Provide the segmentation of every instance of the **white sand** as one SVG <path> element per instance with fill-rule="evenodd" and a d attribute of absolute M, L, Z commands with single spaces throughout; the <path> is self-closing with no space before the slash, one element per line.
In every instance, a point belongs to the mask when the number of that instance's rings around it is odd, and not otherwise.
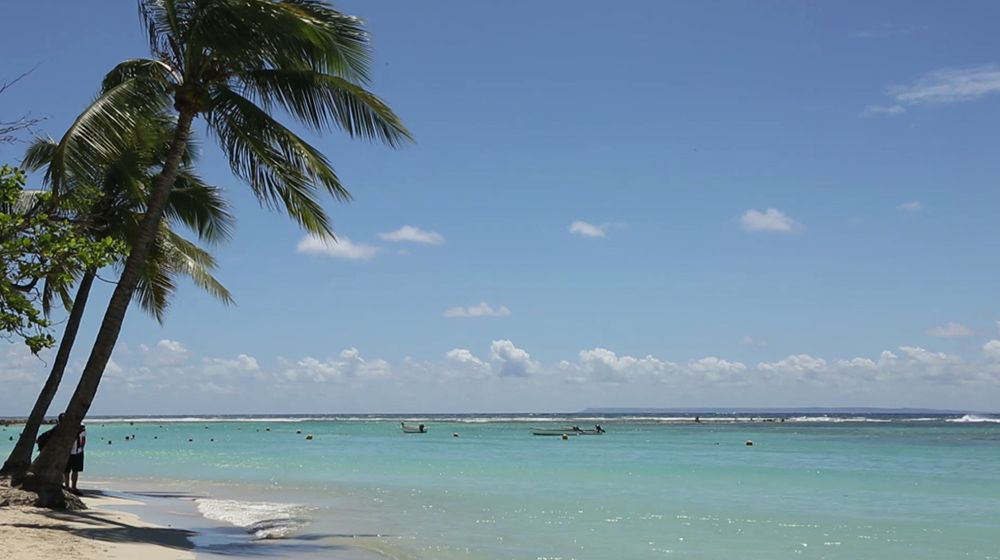
<path fill-rule="evenodd" d="M 136 515 L 103 509 L 108 506 L 138 504 L 131 501 L 101 495 L 89 495 L 82 498 L 90 509 L 81 511 L 59 511 L 27 507 L 0 507 L 0 560 L 47 560 L 57 558 L 79 560 L 102 559 L 191 560 L 195 556 L 190 551 L 191 545 L 187 538 L 191 532 L 162 527 L 142 522 Z"/>

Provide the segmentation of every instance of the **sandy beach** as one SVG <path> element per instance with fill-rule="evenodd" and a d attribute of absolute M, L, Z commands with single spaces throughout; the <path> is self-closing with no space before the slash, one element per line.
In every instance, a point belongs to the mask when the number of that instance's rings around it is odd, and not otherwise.
<path fill-rule="evenodd" d="M 89 509 L 77 511 L 62 511 L 16 506 L 0 507 L 0 560 L 39 560 L 55 558 L 102 559 L 186 560 L 196 558 L 190 550 L 192 546 L 187 537 L 194 534 L 188 531 L 163 527 L 143 522 L 135 515 L 108 509 L 123 505 L 139 505 L 139 503 L 109 496 L 96 492 L 87 492 L 82 498 Z"/>

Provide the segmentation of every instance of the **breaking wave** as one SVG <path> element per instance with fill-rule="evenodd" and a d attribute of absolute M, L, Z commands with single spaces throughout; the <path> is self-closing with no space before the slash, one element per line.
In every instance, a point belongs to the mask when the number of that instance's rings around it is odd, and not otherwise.
<path fill-rule="evenodd" d="M 259 539 L 280 539 L 309 524 L 306 514 L 310 511 L 308 507 L 296 504 L 261 502 L 251 502 L 234 500 L 196 499 L 199 512 L 207 519 L 224 522 L 242 528 Z"/>

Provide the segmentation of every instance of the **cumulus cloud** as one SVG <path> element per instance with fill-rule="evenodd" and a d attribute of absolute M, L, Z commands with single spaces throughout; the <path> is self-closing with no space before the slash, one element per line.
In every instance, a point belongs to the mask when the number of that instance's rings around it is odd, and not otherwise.
<path fill-rule="evenodd" d="M 444 312 L 445 317 L 454 318 L 498 317 L 512 316 L 512 312 L 505 306 L 500 306 L 496 309 L 492 308 L 487 302 L 481 302 L 477 305 L 465 308 L 461 307 L 450 308 Z"/>
<path fill-rule="evenodd" d="M 870 106 L 865 110 L 866 115 L 884 114 L 891 115 L 898 115 L 911 108 L 924 107 L 931 107 L 978 100 L 995 94 L 1000 93 L 1000 67 L 992 64 L 959 68 L 945 68 L 933 71 L 909 84 L 899 84 L 888 87 L 885 92 L 891 103 Z"/>
<path fill-rule="evenodd" d="M 573 221 L 568 229 L 570 233 L 586 237 L 597 238 L 601 238 L 606 237 L 607 232 L 606 230 L 613 224 L 607 223 L 596 225 L 583 221 Z"/>
<path fill-rule="evenodd" d="M 925 207 L 923 204 L 917 201 L 912 201 L 914 202 L 905 203 L 898 206 L 899 210 L 910 212 L 916 212 L 921 210 Z"/>
<path fill-rule="evenodd" d="M 305 254 L 322 255 L 337 259 L 358 260 L 369 260 L 383 252 L 381 248 L 364 243 L 354 244 L 349 238 L 342 236 L 338 238 L 322 237 L 310 234 L 302 238 L 297 245 L 297 252 Z"/>
<path fill-rule="evenodd" d="M 143 356 L 144 364 L 151 366 L 157 366 L 176 365 L 183 364 L 187 359 L 188 355 L 188 351 L 185 345 L 179 342 L 163 339 L 158 342 L 154 347 L 143 345 L 139 345 L 139 351 Z"/>
<path fill-rule="evenodd" d="M 501 340 L 492 342 L 490 353 L 492 360 L 499 365 L 497 370 L 500 376 L 508 376 L 525 377 L 537 373 L 540 369 L 538 362 L 532 361 L 529 354 L 525 351 L 516 347 L 510 340 Z"/>
<path fill-rule="evenodd" d="M 468 409 L 522 410 L 530 401 L 538 406 L 608 406 L 614 395 L 631 396 L 622 405 L 638 400 L 654 406 L 658 399 L 681 399 L 690 394 L 716 395 L 754 407 L 769 395 L 788 405 L 810 405 L 803 397 L 828 397 L 837 405 L 905 406 L 918 392 L 939 406 L 973 406 L 969 402 L 992 403 L 1000 396 L 1000 339 L 983 343 L 979 356 L 965 357 L 915 346 L 902 346 L 871 357 L 828 358 L 799 353 L 751 365 L 714 356 L 688 360 L 632 356 L 599 347 L 579 352 L 573 359 L 543 363 L 509 339 L 494 340 L 480 356 L 472 349 L 456 348 L 435 359 L 390 361 L 366 356 L 353 347 L 332 356 L 261 360 L 245 353 L 230 357 L 194 356 L 182 343 L 170 340 L 117 353 L 101 392 L 102 414 L 120 414 L 127 410 L 148 413 L 212 412 L 343 411 L 353 407 L 368 411 L 458 410 L 463 402 Z M 25 414 L 50 366 L 17 346 L 0 348 L 0 409 Z M 706 406 L 719 406 L 720 401 L 701 401 Z M 940 401 L 943 395 L 950 395 L 951 401 Z"/>
<path fill-rule="evenodd" d="M 752 209 L 747 211 L 739 218 L 742 228 L 748 232 L 765 232 L 798 233 L 804 230 L 804 226 L 777 209 L 769 208 L 762 212 Z"/>
<path fill-rule="evenodd" d="M 967 326 L 954 322 L 950 322 L 943 326 L 934 327 L 926 330 L 925 333 L 929 336 L 947 338 L 966 337 L 975 335 L 975 332 Z"/>
<path fill-rule="evenodd" d="M 385 233 L 380 233 L 379 237 L 385 240 L 395 242 L 411 242 L 423 244 L 437 245 L 445 243 L 444 237 L 440 234 L 433 232 L 426 232 L 416 227 L 406 225 L 394 231 Z"/>

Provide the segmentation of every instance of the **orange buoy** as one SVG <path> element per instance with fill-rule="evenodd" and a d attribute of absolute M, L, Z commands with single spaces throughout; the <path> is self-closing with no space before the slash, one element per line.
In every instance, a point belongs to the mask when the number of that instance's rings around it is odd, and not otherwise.
<path fill-rule="evenodd" d="M 562 439 L 564 440 L 568 440 L 568 435 L 566 434 L 562 434 Z"/>

